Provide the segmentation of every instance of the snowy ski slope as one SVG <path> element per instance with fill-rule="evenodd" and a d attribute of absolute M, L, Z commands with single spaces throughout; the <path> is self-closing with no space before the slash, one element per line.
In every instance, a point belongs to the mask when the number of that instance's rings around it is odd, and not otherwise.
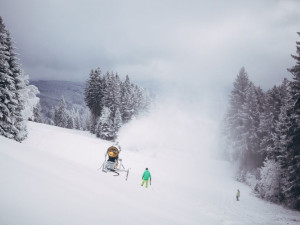
<path fill-rule="evenodd" d="M 288 224 L 293 225 L 300 224 L 300 213 L 264 201 L 253 196 L 249 187 L 233 180 L 230 166 L 225 162 L 211 158 L 203 152 L 198 155 L 200 146 L 195 146 L 188 155 L 183 148 L 185 141 L 180 130 L 173 129 L 169 130 L 175 138 L 176 145 L 162 141 L 161 136 L 166 135 L 163 127 L 149 121 L 133 121 L 132 125 L 125 126 L 120 135 L 120 142 L 122 149 L 120 156 L 123 160 L 125 166 L 131 168 L 128 181 L 125 181 L 125 174 L 116 177 L 97 170 L 103 162 L 105 152 L 111 143 L 96 138 L 87 132 L 64 129 L 43 124 L 29 123 L 29 138 L 21 144 L 0 136 L 0 224 L 7 225 L 104 225 L 108 224 L 125 225 L 146 224 L 157 225 L 185 225 L 192 224 L 219 225 Z M 141 176 L 145 167 L 149 167 L 152 177 L 152 185 L 147 189 L 141 186 Z M 237 202 L 235 196 L 238 187 L 241 191 L 241 201 Z M 151 137 L 145 137 L 145 132 L 157 132 Z M 207 149 L 211 140 L 205 139 Z M 183 124 L 189 124 L 187 120 Z"/>

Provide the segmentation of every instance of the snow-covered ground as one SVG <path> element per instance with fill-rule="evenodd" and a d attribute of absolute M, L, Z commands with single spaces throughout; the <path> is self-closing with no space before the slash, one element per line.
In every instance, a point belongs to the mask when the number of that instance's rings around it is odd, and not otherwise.
<path fill-rule="evenodd" d="M 209 157 L 208 151 L 214 140 L 207 137 L 187 143 L 186 136 L 175 126 L 170 129 L 169 124 L 162 126 L 160 121 L 154 124 L 153 119 L 137 120 L 124 127 L 120 134 L 120 143 L 122 150 L 120 156 L 123 160 L 125 167 L 131 168 L 128 180 L 125 182 L 125 175 L 114 176 L 110 173 L 104 173 L 98 170 L 104 159 L 104 154 L 111 143 L 96 138 L 87 132 L 64 129 L 43 124 L 29 123 L 29 138 L 21 144 L 0 136 L 0 224 L 7 225 L 95 225 L 118 224 L 122 225 L 149 224 L 153 225 L 198 224 L 212 225 L 275 224 L 300 224 L 300 213 L 264 201 L 253 196 L 249 187 L 235 181 L 232 177 L 232 170 L 226 162 Z M 141 176 L 147 166 L 152 174 L 152 185 L 147 189 L 141 186 Z M 187 129 L 193 132 L 193 125 L 181 115 L 173 115 L 185 125 Z M 241 199 L 238 203 L 234 197 L 238 188 L 241 192 Z M 207 121 L 199 121 L 207 124 Z M 147 133 L 153 132 L 152 136 Z M 167 139 L 172 136 L 173 140 Z"/>

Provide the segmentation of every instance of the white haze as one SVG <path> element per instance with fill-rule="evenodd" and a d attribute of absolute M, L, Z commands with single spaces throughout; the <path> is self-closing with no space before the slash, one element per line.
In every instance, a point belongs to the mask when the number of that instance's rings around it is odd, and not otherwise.
<path fill-rule="evenodd" d="M 150 151 L 154 154 L 159 154 L 160 149 L 163 149 L 168 152 L 185 152 L 189 155 L 201 155 L 201 159 L 204 155 L 208 156 L 215 152 L 217 145 L 218 123 L 207 115 L 205 111 L 200 111 L 196 105 L 184 104 L 179 102 L 175 102 L 169 99 L 162 104 L 156 105 L 154 109 L 148 115 L 137 118 L 122 127 L 119 134 L 119 141 L 129 149 L 140 151 Z M 129 137 L 128 133 L 132 134 Z"/>

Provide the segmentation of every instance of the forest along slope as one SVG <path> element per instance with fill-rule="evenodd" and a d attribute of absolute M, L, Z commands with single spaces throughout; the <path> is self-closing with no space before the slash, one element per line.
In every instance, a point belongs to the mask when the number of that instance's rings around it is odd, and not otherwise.
<path fill-rule="evenodd" d="M 39 224 L 131 224 L 227 224 L 300 224 L 300 213 L 282 208 L 283 207 L 268 203 L 253 196 L 250 188 L 232 179 L 232 170 L 226 162 L 210 158 L 204 154 L 196 154 L 196 149 L 191 156 L 184 151 L 169 147 L 158 139 L 155 147 L 143 145 L 144 141 L 139 138 L 134 140 L 132 126 L 125 127 L 120 138 L 120 145 L 123 147 L 120 156 L 123 160 L 125 167 L 131 168 L 128 180 L 125 182 L 125 175 L 115 176 L 110 173 L 104 173 L 98 170 L 104 159 L 104 154 L 111 143 L 96 138 L 87 132 L 71 130 L 29 122 L 29 138 L 21 144 L 0 136 L 0 200 L 0 224 L 26 224 L 30 225 Z M 141 177 L 145 167 L 149 167 L 152 177 L 152 185 L 147 189 L 141 186 Z M 234 197 L 238 187 L 241 191 L 241 201 L 237 202 Z"/>

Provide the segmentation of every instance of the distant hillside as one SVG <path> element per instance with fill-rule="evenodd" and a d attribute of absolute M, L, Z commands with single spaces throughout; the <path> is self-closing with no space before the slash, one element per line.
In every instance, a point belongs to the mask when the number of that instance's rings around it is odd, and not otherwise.
<path fill-rule="evenodd" d="M 83 82 L 60 81 L 52 80 L 53 81 L 47 80 L 40 80 L 36 81 L 30 81 L 30 84 L 37 86 L 40 92 L 39 96 L 43 115 L 47 118 L 52 118 L 51 110 L 58 105 L 60 99 L 63 95 L 68 107 L 71 108 L 71 106 L 77 105 L 80 107 L 85 107 L 84 96 L 85 83 Z"/>

